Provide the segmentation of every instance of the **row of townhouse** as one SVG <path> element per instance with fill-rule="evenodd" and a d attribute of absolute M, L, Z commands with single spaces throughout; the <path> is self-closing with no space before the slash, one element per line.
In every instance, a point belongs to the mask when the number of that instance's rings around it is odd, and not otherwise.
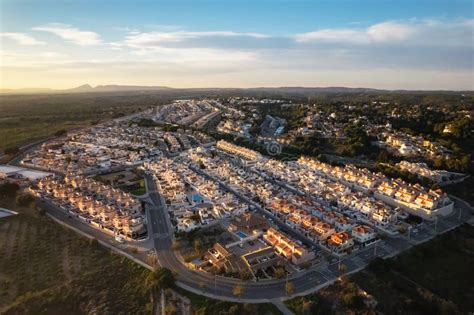
<path fill-rule="evenodd" d="M 440 182 L 447 181 L 451 178 L 451 173 L 447 171 L 443 170 L 434 170 L 430 169 L 426 163 L 414 163 L 406 161 L 402 161 L 394 165 L 403 171 L 407 171 L 408 172 L 416 175 L 421 178 L 426 178 L 434 182 Z"/>
<path fill-rule="evenodd" d="M 137 238 L 146 234 L 146 228 L 141 211 L 141 205 L 140 201 L 123 191 L 116 189 L 87 177 L 70 175 L 68 174 L 63 180 L 51 178 L 45 178 L 30 188 L 31 192 L 37 196 L 48 197 L 62 208 L 86 221 L 92 225 L 112 234 L 125 236 L 132 239 Z"/>
<path fill-rule="evenodd" d="M 310 261 L 315 258 L 315 253 L 312 251 L 298 244 L 296 241 L 292 240 L 282 233 L 273 228 L 269 228 L 262 237 L 268 244 L 272 246 L 277 253 L 293 263 L 293 264 L 298 266 Z"/>
<path fill-rule="evenodd" d="M 219 157 L 215 156 L 211 158 L 203 152 L 200 157 L 194 156 L 195 161 L 199 161 L 205 165 L 206 171 L 224 181 L 238 192 L 245 196 L 251 200 L 255 200 L 256 197 L 264 203 L 266 208 L 273 213 L 289 226 L 307 237 L 312 239 L 316 242 L 326 245 L 329 238 L 338 231 L 342 232 L 346 231 L 350 233 L 353 227 L 356 227 L 355 221 L 344 214 L 333 211 L 330 208 L 316 202 L 308 197 L 296 195 L 279 187 L 267 181 L 261 176 L 248 172 L 243 171 L 237 166 Z M 375 240 L 377 234 L 372 230 L 373 237 L 363 242 L 369 242 Z M 266 193 L 263 200 L 262 192 L 263 188 Z M 277 163 L 274 165 L 268 164 L 272 167 L 278 167 Z"/>
<path fill-rule="evenodd" d="M 193 161 L 201 163 L 205 166 L 205 170 L 211 175 L 223 181 L 237 192 L 250 200 L 259 200 L 263 203 L 266 204 L 277 196 L 283 197 L 284 192 L 281 188 L 266 181 L 261 177 L 254 174 L 243 172 L 240 168 L 216 155 L 212 157 L 201 151 L 201 154 L 196 154 L 192 155 Z M 305 262 L 314 258 L 314 253 L 305 249 L 293 241 L 290 242 L 289 239 L 281 234 L 282 237 L 280 242 L 271 242 L 275 239 L 270 236 L 274 229 L 270 229 L 264 238 L 274 246 L 277 253 L 285 258 L 295 264 L 300 264 Z M 291 225 L 291 220 L 287 220 L 287 224 Z"/>
<path fill-rule="evenodd" d="M 314 171 L 319 175 L 341 183 L 354 189 L 362 191 L 367 193 L 372 191 L 383 181 L 387 179 L 383 174 L 372 172 L 366 169 L 358 168 L 353 165 L 347 165 L 343 167 L 337 166 L 331 166 L 330 164 L 324 163 L 309 157 L 301 156 L 297 162 L 299 165 L 304 166 Z"/>
<path fill-rule="evenodd" d="M 219 140 L 216 145 L 217 149 L 222 150 L 226 152 L 243 158 L 247 160 L 258 160 L 262 158 L 262 157 L 260 153 L 253 150 L 248 149 L 244 147 L 238 146 L 231 143 L 223 140 Z"/>
<path fill-rule="evenodd" d="M 159 185 L 161 192 L 169 202 L 169 211 L 173 213 L 173 216 L 176 222 L 176 229 L 180 232 L 188 232 L 198 228 L 204 225 L 212 224 L 223 218 L 228 218 L 234 215 L 244 213 L 247 209 L 247 205 L 239 202 L 232 194 L 224 192 L 216 183 L 207 179 L 188 168 L 187 165 L 165 158 L 161 158 L 160 160 L 144 164 L 144 168 L 151 171 Z M 200 220 L 197 220 L 197 214 Z"/>
<path fill-rule="evenodd" d="M 164 122 L 182 125 L 189 125 L 197 121 L 202 117 L 216 110 L 215 107 L 205 100 L 202 101 L 198 100 L 177 100 L 172 103 L 162 106 L 157 107 L 154 116 L 154 120 Z"/>
<path fill-rule="evenodd" d="M 336 210 L 340 215 L 345 214 L 355 218 L 362 219 L 370 224 L 385 228 L 396 222 L 399 211 L 396 211 L 384 205 L 379 201 L 349 187 L 346 180 L 345 184 L 338 182 L 331 174 L 331 177 L 325 177 L 318 171 L 309 169 L 297 162 L 284 162 L 272 160 L 257 163 L 255 167 L 260 172 L 266 173 L 269 177 L 274 178 L 286 183 L 290 182 L 292 186 L 319 201 L 314 201 L 312 213 L 320 217 L 323 215 L 321 211 L 316 211 L 316 209 L 326 209 L 323 211 Z M 331 204 L 337 204 L 336 208 L 328 206 Z M 370 174 L 365 173 L 363 177 L 367 178 Z M 372 174 L 374 177 L 379 175 Z"/>
<path fill-rule="evenodd" d="M 150 132 L 145 128 L 134 126 L 129 126 L 128 122 L 109 122 L 109 123 L 91 128 L 72 135 L 53 146 L 46 144 L 42 146 L 36 151 L 26 156 L 21 163 L 44 169 L 56 170 L 64 173 L 71 172 L 82 173 L 86 174 L 114 169 L 114 167 L 139 165 L 151 157 L 161 154 L 155 143 L 163 136 L 158 132 Z"/>
<path fill-rule="evenodd" d="M 294 229 L 302 233 L 307 237 L 312 239 L 316 242 L 331 249 L 332 252 L 341 253 L 353 247 L 354 243 L 352 239 L 356 240 L 357 245 L 363 246 L 376 240 L 377 234 L 374 229 L 364 225 L 357 225 L 355 221 L 340 213 L 333 211 L 326 211 L 320 206 L 310 207 L 314 210 L 310 211 L 302 210 L 296 205 L 285 199 L 278 199 L 273 201 L 269 208 L 274 213 L 290 226 Z M 345 238 L 347 242 L 341 243 L 341 246 L 335 246 L 334 239 L 340 236 L 342 232 L 350 236 Z M 362 227 L 365 232 L 360 232 Z"/>
<path fill-rule="evenodd" d="M 433 219 L 437 216 L 446 216 L 452 213 L 454 204 L 450 199 L 447 194 L 440 189 L 433 190 L 425 188 L 418 184 L 409 184 L 399 179 L 395 180 L 390 180 L 382 182 L 374 193 L 374 196 L 388 204 L 394 206 L 399 207 L 411 213 L 422 217 L 426 219 Z"/>
<path fill-rule="evenodd" d="M 163 137 L 168 146 L 169 151 L 173 153 L 181 151 L 182 147 L 176 136 L 170 133 L 165 133 Z"/>
<path fill-rule="evenodd" d="M 393 179 L 377 174 L 376 179 L 371 187 L 369 195 L 373 194 L 374 197 L 393 207 L 398 207 L 408 212 L 422 217 L 426 219 L 432 219 L 436 216 L 441 215 L 449 215 L 453 209 L 453 203 L 445 192 L 439 189 L 435 190 L 427 189 L 418 184 L 409 184 L 400 179 Z M 311 170 L 315 170 L 323 176 L 337 180 L 347 185 L 345 174 L 345 169 L 354 170 L 355 166 L 346 166 L 345 168 L 337 167 L 326 164 L 310 158 L 302 157 L 297 162 Z M 363 170 L 364 175 L 370 171 Z"/>

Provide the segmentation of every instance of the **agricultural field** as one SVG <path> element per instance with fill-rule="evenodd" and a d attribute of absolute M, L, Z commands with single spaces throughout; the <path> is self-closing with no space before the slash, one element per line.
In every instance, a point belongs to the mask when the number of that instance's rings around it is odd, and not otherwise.
<path fill-rule="evenodd" d="M 121 256 L 103 248 L 95 241 L 81 236 L 72 231 L 61 226 L 33 208 L 18 206 L 13 198 L 1 198 L 0 207 L 16 211 L 20 214 L 0 219 L 0 314 L 123 314 L 150 314 L 153 309 L 151 291 L 148 287 L 149 271 Z M 272 304 L 250 305 L 218 301 L 190 293 L 174 286 L 174 291 L 188 298 L 191 302 L 191 312 L 197 314 L 214 314 L 218 313 L 235 314 L 281 314 Z M 169 300 L 166 308 L 176 314 L 177 306 L 172 307 Z"/>
<path fill-rule="evenodd" d="M 91 125 L 114 118 L 124 116 L 147 108 L 151 106 L 167 103 L 168 98 L 158 95 L 143 95 L 137 92 L 128 94 L 112 93 L 95 93 L 61 94 L 15 95 L 0 95 L 0 151 L 8 148 L 19 147 L 35 140 L 46 138 L 64 130 L 69 130 Z"/>
<path fill-rule="evenodd" d="M 150 294 L 143 284 L 149 271 L 116 254 L 113 254 L 102 248 L 94 241 L 84 238 L 52 221 L 46 217 L 38 214 L 36 210 L 15 206 L 14 200 L 0 200 L 0 206 L 20 212 L 21 214 L 0 219 L 0 313 L 10 314 L 67 313 L 73 314 L 92 313 L 143 313 L 151 309 Z"/>

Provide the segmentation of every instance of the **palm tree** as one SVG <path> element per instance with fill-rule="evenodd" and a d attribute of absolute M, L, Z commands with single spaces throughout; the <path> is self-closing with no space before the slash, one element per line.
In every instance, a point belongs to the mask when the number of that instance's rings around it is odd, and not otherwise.
<path fill-rule="evenodd" d="M 291 282 L 287 282 L 285 286 L 285 288 L 287 295 L 290 295 L 294 293 L 295 289 L 295 285 Z"/>
<path fill-rule="evenodd" d="M 234 295 L 240 298 L 243 294 L 244 292 L 244 288 L 239 284 L 235 286 L 233 292 Z"/>

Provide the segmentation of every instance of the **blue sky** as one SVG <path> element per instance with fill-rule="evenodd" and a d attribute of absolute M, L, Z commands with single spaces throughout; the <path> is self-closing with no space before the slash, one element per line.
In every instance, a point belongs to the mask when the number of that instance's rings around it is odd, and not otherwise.
<path fill-rule="evenodd" d="M 66 88 L 86 83 L 97 84 L 164 85 L 179 87 L 200 87 L 213 86 L 232 87 L 267 86 L 362 86 L 382 88 L 433 89 L 473 89 L 473 1 L 387 1 L 383 0 L 365 1 L 300 1 L 296 0 L 250 1 L 182 1 L 64 0 L 48 1 L 0 0 L 1 88 L 36 87 Z"/>

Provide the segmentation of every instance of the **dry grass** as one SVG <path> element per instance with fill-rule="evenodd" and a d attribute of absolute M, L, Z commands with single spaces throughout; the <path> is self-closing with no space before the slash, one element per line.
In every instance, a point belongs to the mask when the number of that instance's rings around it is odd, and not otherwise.
<path fill-rule="evenodd" d="M 147 307 L 148 296 L 143 285 L 145 277 L 148 271 L 129 261 L 111 253 L 86 239 L 40 215 L 28 208 L 18 208 L 12 200 L 1 200 L 0 206 L 20 212 L 21 214 L 0 219 L 0 313 L 7 310 L 11 313 L 34 313 L 40 309 L 50 310 L 55 308 L 68 307 L 81 313 L 93 310 L 112 311 L 115 307 L 113 300 L 120 299 L 125 311 L 144 312 Z M 84 301 L 76 298 L 79 293 L 90 303 L 83 306 Z M 135 286 L 128 288 L 131 284 Z"/>

